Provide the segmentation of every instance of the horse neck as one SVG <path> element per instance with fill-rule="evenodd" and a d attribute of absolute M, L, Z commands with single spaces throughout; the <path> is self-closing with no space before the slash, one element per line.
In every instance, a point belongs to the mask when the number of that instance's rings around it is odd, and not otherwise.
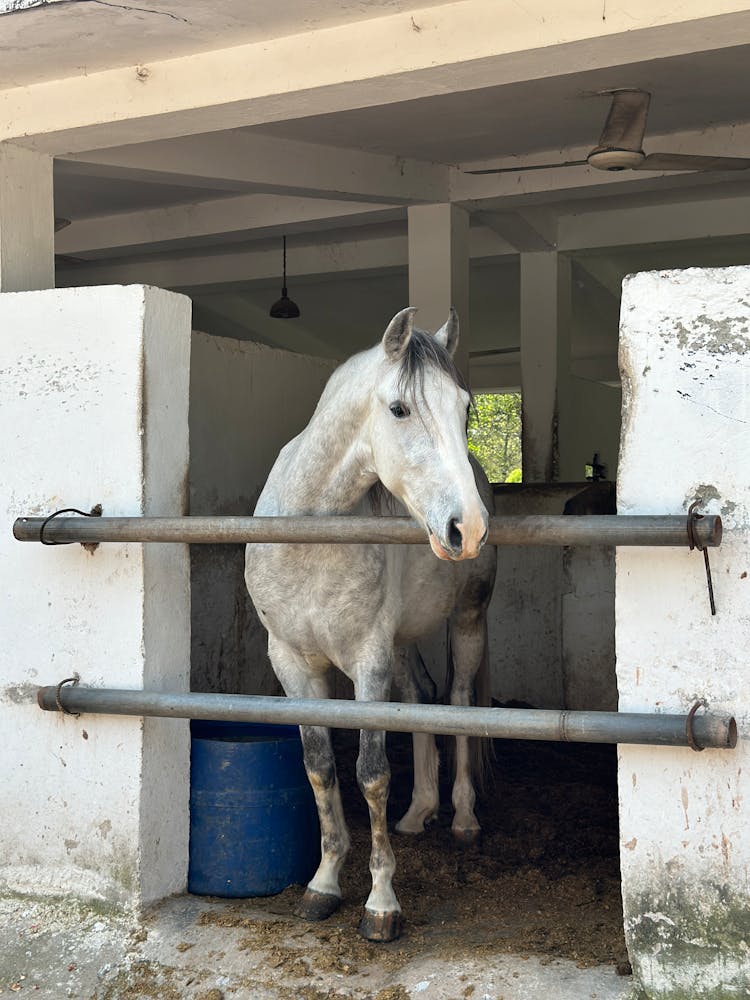
<path fill-rule="evenodd" d="M 366 420 L 369 407 L 370 387 L 366 377 L 366 365 L 353 363 L 353 359 L 335 373 L 325 390 L 312 418 L 303 432 L 284 449 L 272 473 L 276 512 L 286 514 L 327 514 L 352 512 L 377 479 L 377 475 L 370 466 L 370 450 L 366 437 Z"/>

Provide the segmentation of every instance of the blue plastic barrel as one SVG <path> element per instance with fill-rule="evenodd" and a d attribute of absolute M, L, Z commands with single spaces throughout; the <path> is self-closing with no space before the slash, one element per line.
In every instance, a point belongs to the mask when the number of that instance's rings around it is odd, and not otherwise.
<path fill-rule="evenodd" d="M 306 883 L 312 877 L 320 860 L 319 825 L 314 799 L 304 768 L 301 742 L 298 727 L 195 720 L 191 723 L 191 776 L 188 892 L 223 897 L 248 897 L 272 895 L 295 883 Z"/>

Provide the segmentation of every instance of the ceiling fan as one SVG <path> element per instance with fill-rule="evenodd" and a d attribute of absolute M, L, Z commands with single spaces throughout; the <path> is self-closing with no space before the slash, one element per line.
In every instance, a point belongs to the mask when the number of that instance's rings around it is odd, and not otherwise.
<path fill-rule="evenodd" d="M 492 168 L 466 171 L 471 174 L 517 173 L 522 171 L 586 165 L 605 171 L 638 170 L 663 171 L 700 171 L 746 170 L 750 168 L 750 158 L 696 155 L 659 152 L 645 154 L 642 147 L 651 95 L 648 91 L 637 89 L 620 89 L 611 91 L 612 103 L 598 144 L 585 159 L 532 166 Z"/>

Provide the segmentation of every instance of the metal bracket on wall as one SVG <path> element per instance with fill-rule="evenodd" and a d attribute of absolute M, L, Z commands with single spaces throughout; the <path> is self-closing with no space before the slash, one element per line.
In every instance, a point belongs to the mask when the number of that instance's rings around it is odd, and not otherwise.
<path fill-rule="evenodd" d="M 48 539 L 44 537 L 44 532 L 50 522 L 54 519 L 63 514 L 72 513 L 78 514 L 84 517 L 101 517 L 103 512 L 103 505 L 99 503 L 93 506 L 88 513 L 76 508 L 66 508 L 58 510 L 45 518 L 39 529 L 39 543 L 50 546 L 57 545 L 72 544 L 72 541 Z M 99 542 L 85 542 L 81 542 L 83 548 L 92 553 L 98 548 Z"/>
<path fill-rule="evenodd" d="M 689 507 L 687 518 L 687 530 L 690 550 L 696 549 L 703 552 L 706 574 L 709 599 L 712 617 L 716 615 L 716 608 L 710 567 L 708 550 L 706 546 L 702 544 L 697 534 L 696 527 L 698 521 L 703 519 L 704 515 L 700 513 L 696 509 L 701 501 L 696 499 Z"/>

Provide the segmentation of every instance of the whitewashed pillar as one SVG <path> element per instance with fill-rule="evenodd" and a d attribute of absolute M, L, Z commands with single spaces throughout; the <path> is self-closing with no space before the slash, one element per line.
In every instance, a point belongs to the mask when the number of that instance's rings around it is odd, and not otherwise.
<path fill-rule="evenodd" d="M 14 541 L 10 528 L 16 516 L 47 514 L 66 506 L 87 510 L 101 502 L 105 515 L 179 515 L 185 513 L 188 469 L 188 401 L 191 310 L 188 298 L 156 289 L 130 286 L 63 289 L 0 295 L 0 349 L 0 651 L 0 728 L 3 750 L 3 808 L 0 826 L 0 892 L 79 897 L 131 909 L 185 888 L 188 851 L 189 732 L 186 720 L 45 713 L 36 706 L 36 686 L 55 684 L 77 672 L 85 686 L 182 691 L 190 689 L 190 583 L 188 545 L 101 544 L 93 553 L 76 544 L 50 547 Z"/>
<path fill-rule="evenodd" d="M 619 755 L 621 863 L 626 937 L 636 977 L 649 1000 L 750 996 L 750 670 L 747 665 L 750 630 L 750 267 L 735 268 L 642 273 L 626 279 L 623 290 L 620 359 L 623 383 L 623 434 L 618 481 L 619 514 L 683 514 L 696 498 L 705 512 L 721 514 L 724 524 L 724 544 L 710 553 L 718 614 L 711 617 L 702 555 L 685 549 L 619 549 L 616 570 L 616 651 L 620 711 L 685 713 L 697 699 L 705 699 L 710 711 L 734 713 L 741 736 L 737 751 L 620 747 Z"/>
<path fill-rule="evenodd" d="M 35 290 L 54 287 L 54 222 L 52 157 L 8 143 L 0 143 L 0 292 Z"/>
<path fill-rule="evenodd" d="M 559 438 L 564 429 L 570 383 L 570 339 L 571 277 L 570 258 L 553 251 L 526 252 L 520 254 L 520 337 L 523 420 L 522 455 L 524 482 L 547 482 L 559 479 L 568 471 L 559 468 Z"/>
<path fill-rule="evenodd" d="M 460 337 L 456 361 L 468 381 L 469 371 L 470 319 L 469 312 L 469 214 L 463 207 L 449 204 L 408 207 L 409 304 L 419 308 L 416 323 L 419 327 L 433 332 L 445 323 L 451 306 L 455 307 L 459 315 Z"/>

